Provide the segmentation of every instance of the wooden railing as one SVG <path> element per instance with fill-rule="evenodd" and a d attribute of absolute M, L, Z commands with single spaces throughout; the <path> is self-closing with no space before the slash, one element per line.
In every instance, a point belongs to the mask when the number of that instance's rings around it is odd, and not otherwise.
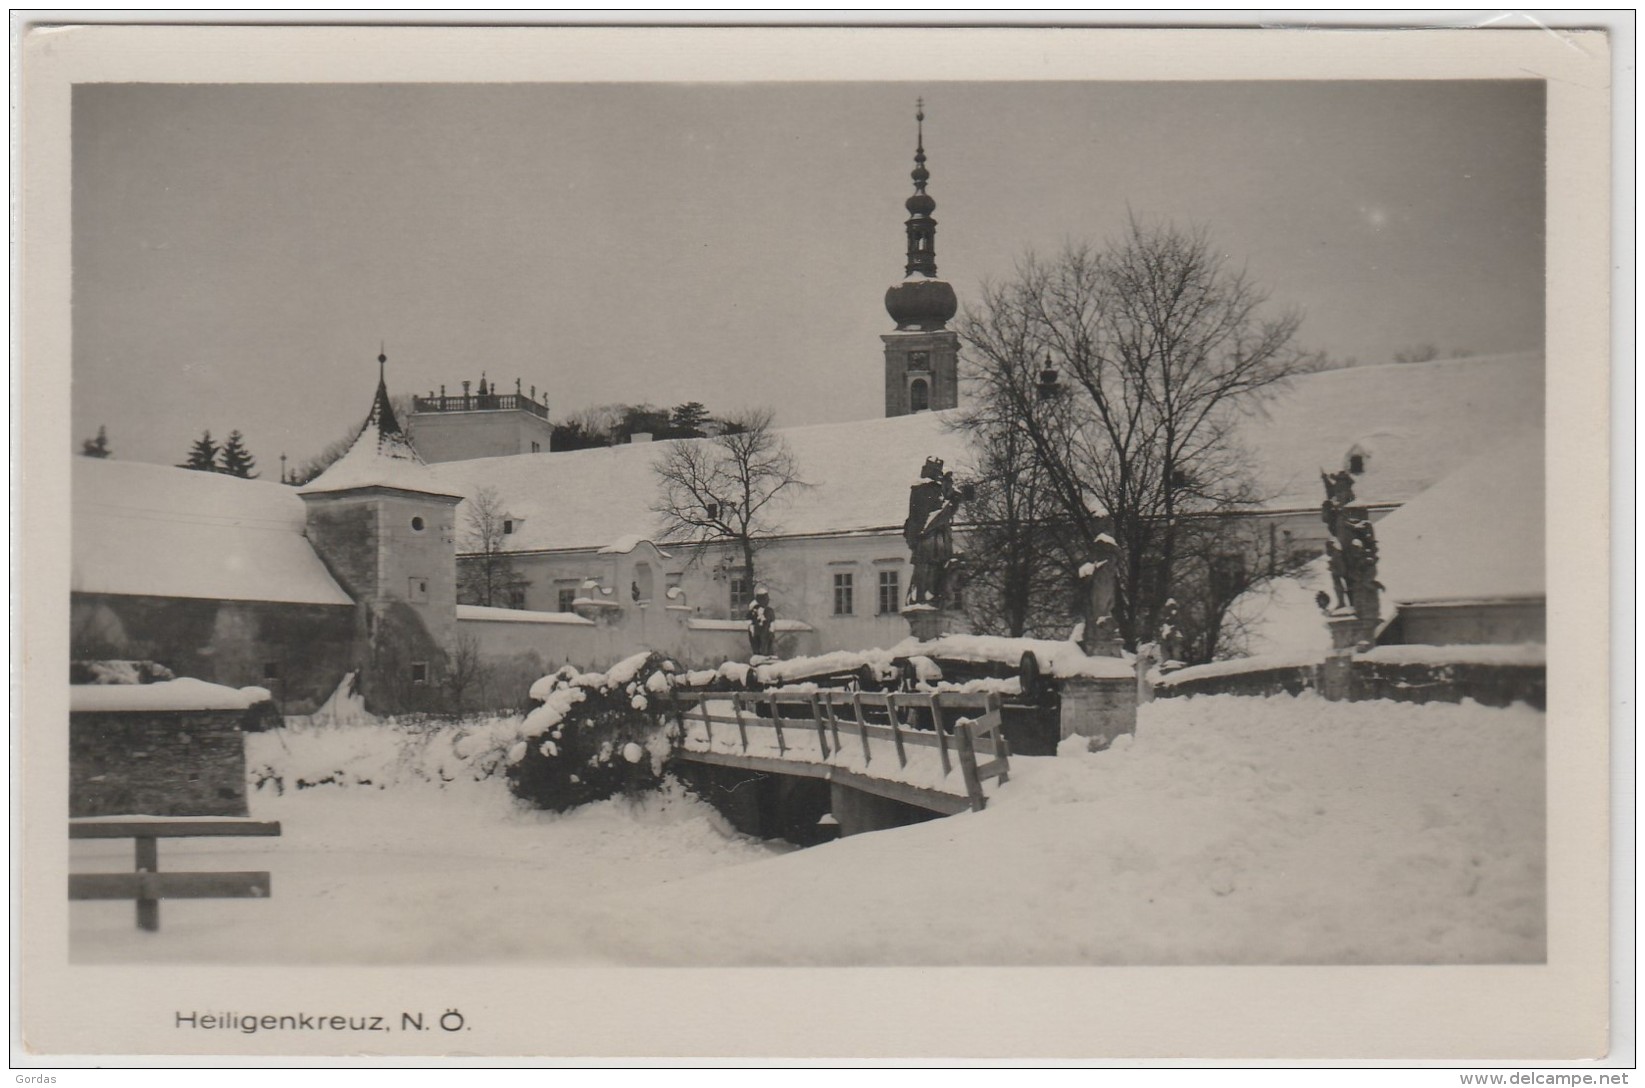
<path fill-rule="evenodd" d="M 115 820 L 70 820 L 69 839 L 135 839 L 135 873 L 70 873 L 67 894 L 70 900 L 136 899 L 136 923 L 142 930 L 155 931 L 159 929 L 159 900 L 165 898 L 265 898 L 272 892 L 269 872 L 204 872 L 196 871 L 160 872 L 158 866 L 158 840 L 164 838 L 279 836 L 282 828 L 278 822 L 243 819 L 206 820 L 153 817 Z"/>
<path fill-rule="evenodd" d="M 686 748 L 690 727 L 701 724 L 708 752 L 714 752 L 717 733 L 744 757 L 775 758 L 799 763 L 837 765 L 842 758 L 854 764 L 859 751 L 864 772 L 872 777 L 882 767 L 887 778 L 909 767 L 911 752 L 935 750 L 941 781 L 950 789 L 949 776 L 958 769 L 958 784 L 973 811 L 986 806 L 983 782 L 994 777 L 1002 784 L 1009 780 L 1009 751 L 1001 726 L 1001 700 L 998 695 L 966 696 L 953 693 L 884 693 L 853 691 L 787 691 L 777 689 L 759 692 L 674 692 L 674 713 L 682 728 L 675 746 Z M 729 706 L 729 713 L 715 708 Z"/>

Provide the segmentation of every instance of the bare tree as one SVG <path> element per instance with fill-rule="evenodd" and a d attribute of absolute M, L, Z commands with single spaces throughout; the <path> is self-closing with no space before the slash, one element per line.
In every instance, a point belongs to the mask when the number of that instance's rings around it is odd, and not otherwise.
<path fill-rule="evenodd" d="M 527 582 L 514 568 L 511 554 L 504 547 L 511 520 L 495 488 L 484 487 L 466 501 L 464 527 L 460 535 L 461 558 L 458 565 L 458 601 L 464 604 L 511 608 L 516 591 L 523 589 Z"/>
<path fill-rule="evenodd" d="M 1122 637 L 1131 646 L 1153 635 L 1163 603 L 1189 571 L 1199 520 L 1254 507 L 1258 499 L 1233 431 L 1240 415 L 1291 376 L 1317 367 L 1317 359 L 1294 345 L 1301 318 L 1294 312 L 1265 315 L 1267 295 L 1214 246 L 1205 230 L 1143 224 L 1133 218 L 1124 237 L 1104 250 L 1072 244 L 1051 261 L 1025 256 L 1010 282 L 985 284 L 981 306 L 962 322 L 976 392 L 964 423 L 982 450 L 1036 466 L 1051 510 L 1045 531 L 1070 538 L 1077 549 L 1106 531 L 1118 542 L 1121 555 L 1115 620 Z"/>
<path fill-rule="evenodd" d="M 696 546 L 699 554 L 712 546 L 729 546 L 740 554 L 751 588 L 757 580 L 756 556 L 766 540 L 782 530 L 777 518 L 780 497 L 809 486 L 800 476 L 798 465 L 785 439 L 771 429 L 772 411 L 758 408 L 727 418 L 730 429 L 716 437 L 675 441 L 654 467 L 659 487 L 653 509 L 662 522 L 661 541 Z"/>

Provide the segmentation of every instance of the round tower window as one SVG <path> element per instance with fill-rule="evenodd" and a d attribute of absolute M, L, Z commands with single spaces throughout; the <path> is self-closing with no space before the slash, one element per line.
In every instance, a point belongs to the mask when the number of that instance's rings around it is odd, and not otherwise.
<path fill-rule="evenodd" d="M 424 519 L 420 516 L 414 516 L 411 520 L 410 524 L 412 529 L 417 532 L 422 532 L 425 527 Z"/>

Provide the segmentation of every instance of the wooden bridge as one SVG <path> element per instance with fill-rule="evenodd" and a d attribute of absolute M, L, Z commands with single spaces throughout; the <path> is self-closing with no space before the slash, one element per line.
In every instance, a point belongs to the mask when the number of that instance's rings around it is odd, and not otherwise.
<path fill-rule="evenodd" d="M 1001 727 L 1001 698 L 996 694 L 910 693 L 778 689 L 758 692 L 674 692 L 674 710 L 678 726 L 673 738 L 674 760 L 758 774 L 819 780 L 830 788 L 829 807 L 845 834 L 986 807 L 990 785 L 995 790 L 1009 779 L 1009 751 Z M 919 811 L 909 819 L 863 798 L 878 798 Z"/>

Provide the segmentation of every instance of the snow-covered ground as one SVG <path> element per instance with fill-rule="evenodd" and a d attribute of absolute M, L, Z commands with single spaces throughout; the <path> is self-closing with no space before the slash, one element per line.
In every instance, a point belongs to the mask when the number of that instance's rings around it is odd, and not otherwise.
<path fill-rule="evenodd" d="M 1539 962 L 1544 956 L 1543 714 L 1531 709 L 1212 696 L 1158 701 L 1142 708 L 1138 734 L 1101 753 L 1012 759 L 1012 777 L 983 811 L 793 851 L 736 836 L 707 806 L 676 792 L 635 804 L 608 801 L 559 816 L 517 808 L 498 777 L 436 785 L 407 777 L 384 788 L 327 786 L 253 795 L 253 815 L 283 821 L 282 839 L 162 844 L 161 867 L 271 869 L 272 899 L 164 903 L 160 933 L 137 932 L 130 903 L 72 903 L 72 947 L 77 962 L 468 963 L 509 960 L 643 964 L 1250 964 Z M 130 868 L 130 843 L 77 841 L 71 854 L 77 870 Z"/>

